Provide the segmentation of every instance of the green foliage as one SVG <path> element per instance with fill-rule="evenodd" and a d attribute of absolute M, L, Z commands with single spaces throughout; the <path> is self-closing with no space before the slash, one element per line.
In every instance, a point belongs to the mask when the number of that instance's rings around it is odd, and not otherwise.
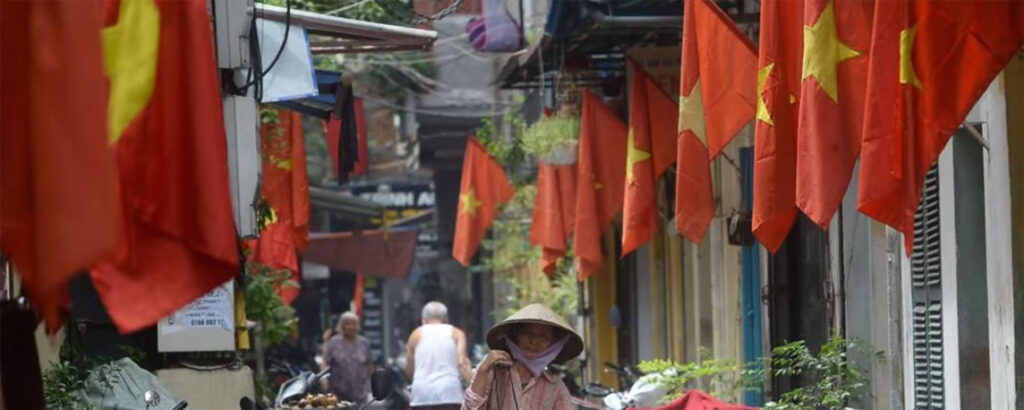
<path fill-rule="evenodd" d="M 572 324 L 577 317 L 578 297 L 576 276 L 570 272 L 557 270 L 550 280 L 546 275 L 539 274 L 539 268 L 527 274 L 517 275 L 509 275 L 504 278 L 516 291 L 505 295 L 506 301 L 508 307 L 502 317 L 506 317 L 526 306 L 533 303 L 539 303 L 544 304 Z"/>
<path fill-rule="evenodd" d="M 62 360 L 62 361 L 52 363 L 50 368 L 43 373 L 43 383 L 44 395 L 49 409 L 76 409 L 86 405 L 83 392 L 88 371 L 71 362 Z"/>
<path fill-rule="evenodd" d="M 494 272 L 495 278 L 509 285 L 511 291 L 504 294 L 503 304 L 504 308 L 494 313 L 496 317 L 502 318 L 531 303 L 542 303 L 572 322 L 577 314 L 578 297 L 576 285 L 576 274 L 573 268 L 573 257 L 571 248 L 567 252 L 567 256 L 560 261 L 552 278 L 549 278 L 541 272 L 540 260 L 541 250 L 529 243 L 530 219 L 536 192 L 534 185 L 525 185 L 517 189 L 511 200 L 506 204 L 491 226 L 491 237 L 483 240 L 481 245 L 483 256 L 480 263 L 472 266 L 470 271 L 479 272 Z"/>
<path fill-rule="evenodd" d="M 479 272 L 493 272 L 499 275 L 507 275 L 528 269 L 533 261 L 539 260 L 540 250 L 532 246 L 528 241 L 531 213 L 536 191 L 534 186 L 527 185 L 518 188 L 509 202 L 505 204 L 499 215 L 491 225 L 491 236 L 482 240 L 481 247 L 484 253 L 480 263 L 472 266 L 470 271 Z"/>
<path fill-rule="evenodd" d="M 522 135 L 522 144 L 525 152 L 536 157 L 542 157 L 550 153 L 554 150 L 568 146 L 575 146 L 575 142 L 579 139 L 580 120 L 579 116 L 556 116 L 541 119 L 529 127 Z"/>
<path fill-rule="evenodd" d="M 246 315 L 249 320 L 260 322 L 260 328 L 256 333 L 255 337 L 259 338 L 263 346 L 267 347 L 280 343 L 288 337 L 297 323 L 297 319 L 293 308 L 284 304 L 279 294 L 279 290 L 286 287 L 294 287 L 298 285 L 291 279 L 291 272 L 286 269 L 275 269 L 248 259 L 245 268 L 246 281 L 245 288 L 245 301 Z"/>
<path fill-rule="evenodd" d="M 517 171 L 522 168 L 528 158 L 521 136 L 525 133 L 527 128 L 523 114 L 520 108 L 525 100 L 524 96 L 517 96 L 511 104 L 512 108 L 508 111 L 497 121 L 490 118 L 483 118 L 481 126 L 475 132 L 476 138 L 496 160 L 500 164 L 509 171 L 509 176 L 514 185 L 522 185 L 527 182 Z M 507 124 L 510 131 L 510 135 L 503 134 L 500 125 Z M 528 206 L 532 208 L 532 199 Z"/>
<path fill-rule="evenodd" d="M 390 24 L 408 24 L 411 19 L 412 13 L 411 6 L 400 0 L 375 0 L 363 2 L 359 0 L 291 0 L 291 7 L 294 9 L 310 11 L 318 13 L 328 13 L 333 12 L 335 16 L 381 23 Z M 283 7 L 286 7 L 286 0 L 263 0 L 262 3 Z"/>
<path fill-rule="evenodd" d="M 85 383 L 90 373 L 105 370 L 104 365 L 114 360 L 114 358 L 103 356 L 87 356 L 74 346 L 65 345 L 62 350 L 60 360 L 52 363 L 42 374 L 44 395 L 46 400 L 48 409 L 91 409 L 90 404 L 85 401 Z M 145 351 L 133 346 L 123 345 L 118 348 L 129 358 L 137 363 L 143 363 L 146 357 Z M 107 380 L 107 375 L 101 374 L 102 380 Z"/>
<path fill-rule="evenodd" d="M 257 377 L 254 376 L 254 391 L 255 397 L 260 398 L 266 403 L 272 403 L 277 393 L 272 387 L 268 377 L 264 375 Z"/>
<path fill-rule="evenodd" d="M 779 410 L 841 410 L 851 401 L 865 396 L 868 380 L 864 369 L 848 359 L 848 351 L 866 349 L 858 343 L 835 336 L 822 346 L 816 355 L 811 352 L 804 341 L 796 341 L 773 349 L 771 357 L 764 360 L 764 364 L 774 376 L 800 376 L 808 384 L 779 394 L 776 401 L 767 403 L 764 408 Z M 668 375 L 660 376 L 655 382 L 672 389 L 665 401 L 670 401 L 684 393 L 686 389 L 699 386 L 714 396 L 723 397 L 738 397 L 739 393 L 748 390 L 760 390 L 764 372 L 760 363 L 749 363 L 743 366 L 724 359 L 706 359 L 696 363 L 680 363 L 664 360 L 653 360 L 640 363 L 639 369 L 647 373 L 661 373 L 671 370 Z M 709 356 L 705 351 L 701 356 Z"/>
<path fill-rule="evenodd" d="M 700 353 L 702 360 L 695 363 L 678 363 L 667 360 L 657 359 L 643 362 L 638 365 L 639 369 L 645 373 L 657 375 L 654 382 L 663 386 L 673 388 L 662 401 L 668 402 L 674 400 L 683 394 L 688 388 L 698 387 L 717 397 L 738 397 L 743 391 L 752 390 L 760 390 L 761 376 L 760 370 L 749 365 L 742 368 L 736 363 L 729 360 L 712 358 L 711 352 L 703 348 Z"/>
<path fill-rule="evenodd" d="M 799 376 L 808 381 L 807 385 L 782 393 L 775 403 L 769 403 L 766 408 L 780 410 L 831 409 L 843 409 L 849 401 L 868 395 L 866 389 L 868 381 L 865 370 L 853 362 L 848 360 L 848 351 L 867 349 L 858 343 L 836 336 L 820 347 L 817 355 L 812 354 L 803 341 L 792 342 L 774 349 L 770 362 L 771 370 L 775 376 Z M 880 352 L 875 356 L 881 356 Z"/>

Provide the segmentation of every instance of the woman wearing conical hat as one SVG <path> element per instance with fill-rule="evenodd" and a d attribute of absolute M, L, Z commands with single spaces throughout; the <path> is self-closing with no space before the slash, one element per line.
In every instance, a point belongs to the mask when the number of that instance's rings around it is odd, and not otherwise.
<path fill-rule="evenodd" d="M 571 396 L 561 379 L 544 372 L 545 367 L 552 363 L 562 363 L 579 355 L 583 349 L 582 338 L 560 317 L 546 306 L 539 304 L 530 304 L 489 330 L 486 339 L 491 351 L 481 363 L 465 393 L 465 399 L 461 409 L 470 410 L 507 410 L 520 409 L 524 410 L 543 409 L 566 410 L 571 408 Z"/>

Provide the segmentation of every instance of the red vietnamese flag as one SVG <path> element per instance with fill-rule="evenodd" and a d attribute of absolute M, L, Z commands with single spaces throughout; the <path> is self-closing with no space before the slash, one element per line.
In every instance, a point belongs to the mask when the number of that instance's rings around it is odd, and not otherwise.
<path fill-rule="evenodd" d="M 756 81 L 757 60 L 755 48 L 718 6 L 708 0 L 687 0 L 685 4 L 682 46 L 679 116 L 679 131 L 676 185 L 676 228 L 685 238 L 699 243 L 703 238 L 714 216 L 715 208 L 713 195 L 710 162 L 754 116 L 756 103 Z"/>
<path fill-rule="evenodd" d="M 574 250 L 578 263 L 580 281 L 599 271 L 603 259 L 601 249 L 601 236 L 623 205 L 626 142 L 628 133 L 627 127 L 616 115 L 588 90 L 584 89 L 582 95 L 580 134 L 577 168 L 577 192 L 574 215 Z"/>
<path fill-rule="evenodd" d="M 796 204 L 809 218 L 823 229 L 827 227 L 845 195 L 859 151 L 863 121 L 865 88 L 873 8 L 873 0 L 806 0 L 804 7 L 803 50 L 798 131 L 796 167 Z"/>
<path fill-rule="evenodd" d="M 118 253 L 96 265 L 91 272 L 94 284 L 118 330 L 126 334 L 150 325 L 234 277 L 238 270 L 238 247 L 229 187 L 226 142 L 212 32 L 205 0 L 141 0 L 121 2 L 117 19 L 103 32 L 105 60 L 111 87 L 109 126 L 118 165 L 124 232 Z"/>
<path fill-rule="evenodd" d="M 359 175 L 368 171 L 369 167 L 368 138 L 364 100 L 362 97 L 354 97 L 355 120 L 357 125 L 357 160 L 354 165 L 352 173 L 353 176 Z"/>
<path fill-rule="evenodd" d="M 630 84 L 630 116 L 626 160 L 626 178 L 623 203 L 623 222 L 622 255 L 626 255 L 648 241 L 658 229 L 657 200 L 657 180 L 675 160 L 677 134 L 672 119 L 678 115 L 678 106 L 636 63 L 630 60 L 631 79 Z"/>
<path fill-rule="evenodd" d="M 464 266 L 468 266 L 486 231 L 498 213 L 498 205 L 507 201 L 513 196 L 513 191 L 502 168 L 472 136 L 467 141 L 462 172 L 458 210 L 455 229 L 453 248 L 453 257 Z"/>
<path fill-rule="evenodd" d="M 914 216 L 919 204 L 925 175 L 951 136 L 992 81 L 1007 64 L 1024 40 L 1024 3 L 1018 0 L 983 1 L 932 0 L 900 2 L 878 1 L 875 5 L 874 21 L 858 195 L 858 209 L 865 214 L 903 232 L 907 254 L 913 245 Z"/>
<path fill-rule="evenodd" d="M 574 212 L 576 189 L 576 165 L 554 165 L 539 163 L 538 167 L 537 188 L 529 237 L 529 242 L 542 248 L 542 271 L 549 275 L 553 274 L 558 261 L 566 255 L 566 242 L 571 234 L 574 227 Z"/>
<path fill-rule="evenodd" d="M 0 1 L 0 47 L 3 51 L 3 62 L 0 66 L 0 173 L 0 249 L 10 258 L 22 279 L 25 291 L 52 332 L 60 326 L 60 302 L 69 278 L 89 267 L 117 245 L 119 211 L 116 196 L 116 172 L 113 153 L 108 147 L 106 134 L 107 98 L 100 35 L 103 24 L 103 9 L 92 3 L 74 0 L 52 1 Z"/>
<path fill-rule="evenodd" d="M 793 225 L 797 210 L 795 203 L 796 155 L 796 123 L 799 104 L 795 95 L 799 90 L 802 43 L 802 24 L 803 0 L 762 0 L 761 7 L 757 106 L 755 128 L 754 159 L 754 183 L 752 229 L 754 234 L 767 249 L 773 252 L 778 250 Z"/>
<path fill-rule="evenodd" d="M 356 272 L 356 280 L 353 292 L 352 304 L 354 305 L 354 310 L 357 316 L 361 318 L 363 317 L 364 298 L 365 290 L 365 278 L 362 273 Z"/>
<path fill-rule="evenodd" d="M 310 212 L 302 116 L 298 112 L 275 108 L 277 121 L 264 124 L 261 135 L 262 175 L 262 198 L 267 202 L 272 214 L 272 221 L 261 233 L 253 255 L 254 260 L 274 268 L 291 270 L 294 281 L 299 282 L 299 265 L 296 253 L 304 249 L 308 244 Z M 281 295 L 286 304 L 294 300 L 299 290 L 297 286 L 282 289 Z"/>

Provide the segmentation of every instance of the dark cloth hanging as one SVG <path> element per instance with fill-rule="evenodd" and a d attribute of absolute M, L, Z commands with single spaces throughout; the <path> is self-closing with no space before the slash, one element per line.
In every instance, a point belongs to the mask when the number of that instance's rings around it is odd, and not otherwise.
<path fill-rule="evenodd" d="M 338 113 L 340 120 L 340 132 L 338 148 L 338 160 L 337 177 L 339 183 L 347 182 L 356 165 L 359 160 L 359 142 L 358 129 L 356 117 L 355 100 L 351 85 L 349 85 L 344 88 L 338 101 L 340 108 Z"/>
<path fill-rule="evenodd" d="M 27 304 L 14 300 L 0 301 L 0 338 L 0 372 L 0 393 L 0 407 L 15 409 L 36 409 L 45 408 L 41 373 L 39 365 L 34 333 L 39 320 Z"/>

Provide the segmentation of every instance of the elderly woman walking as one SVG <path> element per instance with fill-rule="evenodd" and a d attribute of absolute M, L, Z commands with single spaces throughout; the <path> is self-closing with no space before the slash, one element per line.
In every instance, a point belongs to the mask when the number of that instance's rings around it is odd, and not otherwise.
<path fill-rule="evenodd" d="M 335 394 L 339 399 L 355 403 L 364 403 L 369 399 L 370 385 L 370 377 L 374 370 L 368 340 L 359 335 L 359 318 L 355 313 L 346 312 L 341 314 L 338 322 L 336 334 L 329 339 L 325 348 L 324 367 L 330 367 L 329 385 L 331 392 Z"/>
<path fill-rule="evenodd" d="M 571 397 L 562 380 L 543 371 L 550 363 L 562 363 L 579 355 L 583 349 L 583 339 L 558 315 L 542 304 L 530 304 L 490 329 L 487 334 L 487 343 L 492 350 L 479 366 L 470 385 L 466 390 L 462 409 L 473 410 L 551 409 L 556 410 L 567 410 L 571 408 Z"/>

